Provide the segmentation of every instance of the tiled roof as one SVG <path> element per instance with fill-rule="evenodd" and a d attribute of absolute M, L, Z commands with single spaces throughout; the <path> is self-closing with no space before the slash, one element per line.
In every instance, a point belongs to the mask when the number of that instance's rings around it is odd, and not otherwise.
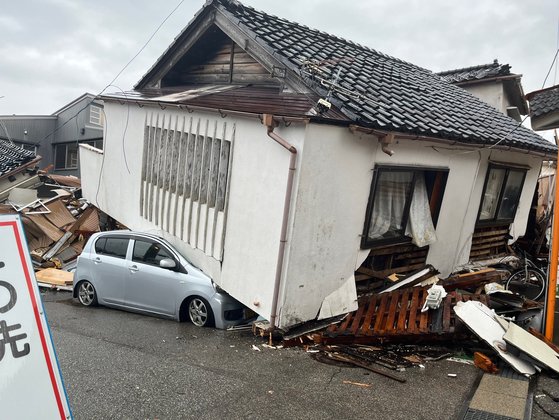
<path fill-rule="evenodd" d="M 459 87 L 449 83 L 430 71 L 347 40 L 280 18 L 258 11 L 233 0 L 215 0 L 213 4 L 241 28 L 253 36 L 254 40 L 294 71 L 298 72 L 310 87 L 321 95 L 326 95 L 329 89 L 321 84 L 321 80 L 335 80 L 335 85 L 345 89 L 343 93 L 334 89 L 330 100 L 350 119 L 365 126 L 435 137 L 467 143 L 487 145 L 496 144 L 554 154 L 557 147 L 536 134 Z M 317 70 L 319 77 L 305 72 L 305 64 Z"/>
<path fill-rule="evenodd" d="M 6 174 L 31 161 L 36 157 L 34 153 L 24 149 L 17 145 L 13 144 L 8 141 L 0 141 L 0 178 Z"/>
<path fill-rule="evenodd" d="M 530 105 L 530 111 L 532 117 L 538 117 L 542 115 L 550 113 L 559 111 L 559 85 L 547 89 L 534 92 L 527 95 Z"/>
<path fill-rule="evenodd" d="M 496 59 L 493 63 L 452 70 L 449 70 L 437 73 L 437 74 L 450 83 L 457 83 L 475 81 L 485 79 L 511 75 L 510 69 L 510 65 L 506 64 L 499 64 Z"/>

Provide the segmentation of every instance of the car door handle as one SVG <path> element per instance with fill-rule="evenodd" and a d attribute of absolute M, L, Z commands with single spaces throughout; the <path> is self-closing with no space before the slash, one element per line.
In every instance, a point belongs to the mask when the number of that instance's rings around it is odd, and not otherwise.
<path fill-rule="evenodd" d="M 130 272 L 135 272 L 139 271 L 139 268 L 135 265 L 129 267 Z"/>
<path fill-rule="evenodd" d="M 98 257 L 93 260 L 95 264 L 98 264 L 102 262 L 100 258 Z"/>

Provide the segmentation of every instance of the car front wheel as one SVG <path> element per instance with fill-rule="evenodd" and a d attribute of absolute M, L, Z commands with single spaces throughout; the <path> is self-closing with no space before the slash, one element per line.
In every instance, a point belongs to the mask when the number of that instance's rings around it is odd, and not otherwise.
<path fill-rule="evenodd" d="M 190 321 L 195 325 L 199 327 L 213 326 L 214 320 L 212 311 L 210 306 L 207 301 L 199 297 L 195 297 L 189 300 L 188 307 L 188 312 Z"/>
<path fill-rule="evenodd" d="M 81 304 L 85 306 L 93 306 L 97 305 L 97 295 L 94 286 L 88 281 L 82 281 L 78 287 L 78 299 Z"/>

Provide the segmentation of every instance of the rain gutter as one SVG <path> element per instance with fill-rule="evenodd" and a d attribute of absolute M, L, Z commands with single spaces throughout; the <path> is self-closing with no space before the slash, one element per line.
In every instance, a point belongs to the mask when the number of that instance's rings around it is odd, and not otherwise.
<path fill-rule="evenodd" d="M 267 128 L 267 135 L 285 149 L 290 152 L 290 159 L 288 173 L 287 183 L 284 202 L 280 240 L 277 260 L 272 302 L 270 324 L 273 330 L 276 326 L 277 312 L 280 288 L 284 267 L 284 260 L 285 248 L 287 240 L 287 229 L 289 220 L 289 216 L 294 180 L 294 175 L 296 167 L 297 153 L 297 149 L 286 140 L 273 131 L 277 124 L 274 120 L 273 114 L 263 114 L 263 123 Z"/>

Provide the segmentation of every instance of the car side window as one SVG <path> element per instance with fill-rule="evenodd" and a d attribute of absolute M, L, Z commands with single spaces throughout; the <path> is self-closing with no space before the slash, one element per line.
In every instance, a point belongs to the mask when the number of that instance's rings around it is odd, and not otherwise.
<path fill-rule="evenodd" d="M 102 238 L 95 242 L 95 252 L 98 254 L 106 255 L 124 259 L 126 256 L 129 240 L 128 238 Z"/>
<path fill-rule="evenodd" d="M 136 239 L 135 241 L 132 259 L 133 261 L 152 265 L 159 266 L 161 260 L 167 258 L 174 259 L 172 255 L 164 248 L 160 244 L 156 242 Z"/>

